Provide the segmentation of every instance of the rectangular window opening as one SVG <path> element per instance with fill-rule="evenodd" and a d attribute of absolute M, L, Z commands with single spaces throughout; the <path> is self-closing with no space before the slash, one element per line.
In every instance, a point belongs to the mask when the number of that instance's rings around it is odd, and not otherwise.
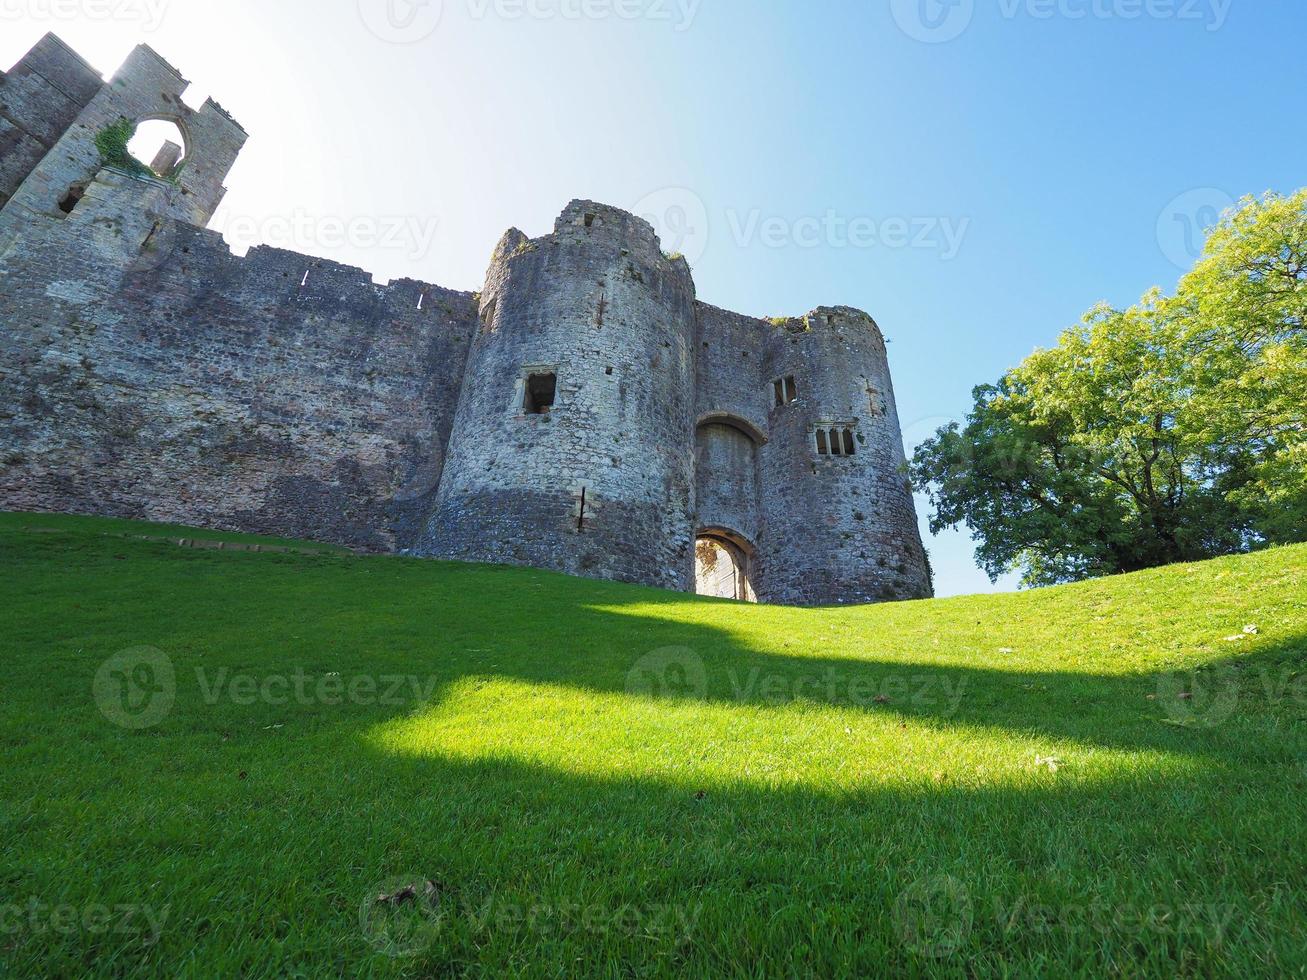
<path fill-rule="evenodd" d="M 819 455 L 829 455 L 827 435 L 826 430 L 822 429 L 817 429 L 816 436 L 817 448 Z"/>
<path fill-rule="evenodd" d="M 58 208 L 63 216 L 70 215 L 75 209 L 85 195 L 86 188 L 81 186 L 73 186 L 59 203 Z"/>
<path fill-rule="evenodd" d="M 557 389 L 557 376 L 554 372 L 529 374 L 526 380 L 523 409 L 527 414 L 546 415 L 550 414 L 555 404 Z"/>
<path fill-rule="evenodd" d="M 797 398 L 797 386 L 793 376 L 788 376 L 776 380 L 773 384 L 775 403 L 776 407 L 781 407 L 793 403 Z"/>
<path fill-rule="evenodd" d="M 856 451 L 853 430 L 846 428 L 843 432 L 844 454 L 848 456 L 854 456 Z"/>

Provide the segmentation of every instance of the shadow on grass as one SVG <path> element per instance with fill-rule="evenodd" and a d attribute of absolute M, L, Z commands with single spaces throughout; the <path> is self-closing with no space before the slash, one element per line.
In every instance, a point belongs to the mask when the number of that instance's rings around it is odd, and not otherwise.
<path fill-rule="evenodd" d="M 4 941 L 15 966 L 61 973 L 110 960 L 171 973 L 183 961 L 254 974 L 367 962 L 372 973 L 508 972 L 973 972 L 1015 965 L 1029 971 L 1290 972 L 1303 969 L 1302 851 L 1307 752 L 1299 706 L 1276 699 L 1275 682 L 1303 666 L 1302 634 L 1218 662 L 1201 676 L 1101 675 L 780 652 L 786 641 L 817 649 L 830 613 L 695 605 L 683 597 L 528 572 L 395 561 L 190 553 L 146 543 L 6 538 L 4 599 L 14 619 L 3 662 L 7 703 L 3 882 L 6 894 L 54 896 L 69 902 L 149 900 L 172 908 L 172 927 L 150 946 L 115 934 L 19 934 Z M 164 650 L 177 674 L 176 705 L 157 725 L 139 732 L 110 727 L 89 697 L 92 675 L 108 655 L 145 644 Z M 937 773 L 921 767 L 922 732 L 1011 754 L 1005 738 L 1049 739 L 1123 753 L 1090 770 L 977 773 L 985 753 Z M 759 758 L 786 759 L 785 744 L 748 748 L 754 733 L 797 738 L 815 755 L 823 739 L 865 723 L 909 779 L 839 777 L 840 745 L 820 757 L 829 768 L 788 778 L 746 772 Z M 435 879 L 434 909 L 374 907 L 377 885 Z M 330 677 L 373 679 L 372 695 L 327 704 L 315 685 Z M 309 700 L 264 696 L 262 682 L 303 674 L 314 687 Z M 387 704 L 382 683 L 390 676 L 420 681 Z M 770 616 L 787 635 L 757 640 L 756 615 Z M 234 694 L 233 677 L 253 678 L 253 700 Z M 704 762 L 727 746 L 724 771 Z M 819 682 L 842 676 L 836 698 Z"/>

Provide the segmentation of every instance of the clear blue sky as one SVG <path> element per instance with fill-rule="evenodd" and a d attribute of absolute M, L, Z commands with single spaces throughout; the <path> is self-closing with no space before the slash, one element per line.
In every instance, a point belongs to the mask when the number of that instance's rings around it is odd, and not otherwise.
<path fill-rule="evenodd" d="M 847 304 L 871 311 L 887 335 L 908 443 L 967 411 L 972 386 L 993 379 L 1103 299 L 1127 305 L 1153 284 L 1171 288 L 1193 249 L 1195 228 L 1233 197 L 1306 185 L 1307 9 L 1300 0 L 821 0 L 782 3 L 753 0 L 341 0 L 29 0 L 0 7 L 0 60 L 9 65 L 46 30 L 55 30 L 108 73 L 137 42 L 148 42 L 233 113 L 252 134 L 217 222 L 241 248 L 262 240 L 362 266 L 382 280 L 404 274 L 465 290 L 479 288 L 492 246 L 509 225 L 541 235 L 568 199 L 587 197 L 649 213 L 663 226 L 665 243 L 692 258 L 701 299 L 756 315 L 800 313 L 820 304 Z M 942 595 L 994 588 L 972 563 L 972 543 L 961 533 L 928 540 Z"/>

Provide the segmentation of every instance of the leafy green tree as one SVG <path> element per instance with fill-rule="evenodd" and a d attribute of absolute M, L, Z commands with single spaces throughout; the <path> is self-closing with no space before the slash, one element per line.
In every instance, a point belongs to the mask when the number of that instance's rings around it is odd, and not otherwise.
<path fill-rule="evenodd" d="M 1172 299 L 1154 290 L 1130 310 L 1096 307 L 1052 349 L 1037 351 L 995 384 L 977 388 L 967 424 L 947 426 L 917 449 L 912 466 L 913 483 L 932 497 L 932 531 L 967 524 L 978 542 L 977 560 L 992 577 L 1019 569 L 1027 585 L 1043 585 L 1244 551 L 1270 542 L 1307 540 L 1307 460 L 1304 456 L 1304 414 L 1307 409 L 1307 352 L 1304 348 L 1304 260 L 1307 256 L 1307 196 L 1307 190 L 1291 198 L 1249 199 L 1212 232 L 1203 258 Z"/>
<path fill-rule="evenodd" d="M 1307 540 L 1307 286 L 1307 188 L 1289 197 L 1272 194 L 1246 199 L 1211 232 L 1203 257 L 1180 285 L 1177 302 L 1183 307 L 1187 325 L 1186 341 L 1198 376 L 1192 413 L 1203 439 L 1223 462 L 1230 495 L 1252 515 L 1258 533 L 1270 542 Z"/>

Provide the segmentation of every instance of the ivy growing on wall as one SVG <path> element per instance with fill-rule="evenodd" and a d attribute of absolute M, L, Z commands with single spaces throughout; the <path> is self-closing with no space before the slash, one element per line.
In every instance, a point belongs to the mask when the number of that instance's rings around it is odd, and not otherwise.
<path fill-rule="evenodd" d="M 118 168 L 139 176 L 155 176 L 154 172 L 146 165 L 131 155 L 128 149 L 128 144 L 135 134 L 136 126 L 124 117 L 102 129 L 95 137 L 95 143 L 104 164 Z"/>

